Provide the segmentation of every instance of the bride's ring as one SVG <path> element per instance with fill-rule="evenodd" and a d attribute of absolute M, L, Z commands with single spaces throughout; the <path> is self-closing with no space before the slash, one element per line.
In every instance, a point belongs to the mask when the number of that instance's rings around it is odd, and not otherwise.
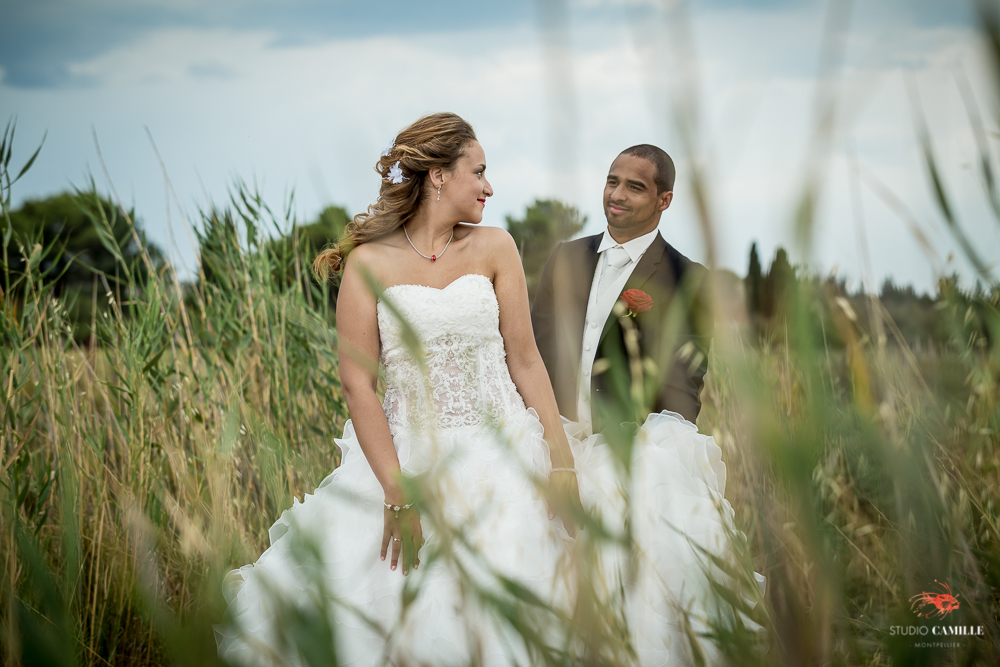
<path fill-rule="evenodd" d="M 401 541 L 400 538 L 392 538 L 394 542 L 399 542 Z"/>

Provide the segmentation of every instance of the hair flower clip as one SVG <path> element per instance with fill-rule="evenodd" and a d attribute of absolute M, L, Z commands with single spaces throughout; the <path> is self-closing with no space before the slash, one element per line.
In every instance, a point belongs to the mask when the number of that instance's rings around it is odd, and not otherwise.
<path fill-rule="evenodd" d="M 391 153 L 395 146 L 394 140 L 391 140 L 389 144 L 381 151 L 381 156 L 388 157 Z"/>
<path fill-rule="evenodd" d="M 401 168 L 400 167 L 400 161 L 396 161 L 390 168 L 387 176 L 385 180 L 389 180 L 392 184 L 397 184 L 401 183 L 405 180 L 409 180 L 409 178 L 404 176 Z"/>

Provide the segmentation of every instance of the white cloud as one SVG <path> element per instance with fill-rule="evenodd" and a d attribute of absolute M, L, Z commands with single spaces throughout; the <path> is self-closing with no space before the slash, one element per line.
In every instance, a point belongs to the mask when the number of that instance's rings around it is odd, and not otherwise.
<path fill-rule="evenodd" d="M 296 187 L 299 213 L 310 218 L 326 203 L 340 203 L 357 212 L 373 200 L 379 184 L 371 166 L 394 133 L 423 113 L 453 109 L 474 124 L 486 151 L 495 195 L 487 207 L 486 223 L 502 225 L 504 214 L 519 214 L 534 197 L 559 196 L 577 205 L 589 216 L 588 233 L 603 228 L 600 196 L 608 164 L 621 149 L 641 141 L 662 145 L 678 163 L 678 193 L 661 226 L 668 240 L 696 260 L 705 257 L 688 187 L 694 158 L 707 165 L 717 218 L 720 262 L 742 274 L 751 240 L 758 240 L 765 262 L 779 243 L 789 247 L 791 210 L 801 188 L 814 115 L 815 74 L 823 17 L 811 9 L 782 12 L 716 12 L 695 16 L 697 62 L 673 62 L 669 42 L 652 47 L 650 39 L 668 37 L 655 22 L 635 28 L 625 23 L 573 24 L 572 86 L 563 87 L 575 97 L 577 132 L 552 132 L 544 54 L 531 27 L 347 40 L 274 49 L 269 31 L 165 29 L 72 68 L 98 84 L 80 90 L 0 90 L 6 107 L 20 114 L 19 140 L 22 152 L 46 127 L 51 130 L 41 158 L 14 194 L 20 197 L 47 194 L 79 179 L 89 163 L 99 173 L 89 131 L 93 122 L 118 191 L 134 200 L 154 239 L 168 246 L 167 200 L 160 171 L 142 128 L 149 125 L 188 213 L 207 196 L 220 205 L 234 176 L 263 179 L 265 196 L 277 210 L 287 189 Z M 985 73 L 967 30 L 905 28 L 905 34 L 862 26 L 849 42 L 846 99 L 851 120 L 832 147 L 814 256 L 820 269 L 836 264 L 855 277 L 862 274 L 848 182 L 849 145 L 862 164 L 909 204 L 945 257 L 952 245 L 936 218 L 915 144 L 902 77 L 903 67 L 917 76 L 945 174 L 976 243 L 993 262 L 1000 255 L 994 227 L 988 226 L 975 181 L 963 166 L 975 155 L 964 110 L 949 78 L 955 62 L 967 67 L 986 109 Z M 930 266 L 896 215 L 864 187 L 862 197 L 875 282 L 888 274 L 927 290 L 934 282 Z M 667 101 L 677 102 L 679 75 L 696 65 L 702 110 L 697 155 L 685 155 Z M 175 209 L 169 216 L 189 269 L 195 265 Z"/>

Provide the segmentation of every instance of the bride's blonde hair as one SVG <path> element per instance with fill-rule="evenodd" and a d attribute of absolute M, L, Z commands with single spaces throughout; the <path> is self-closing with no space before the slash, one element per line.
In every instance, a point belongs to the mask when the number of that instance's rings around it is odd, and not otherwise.
<path fill-rule="evenodd" d="M 366 211 L 358 214 L 347 224 L 344 234 L 336 245 L 322 250 L 313 261 L 313 269 L 318 278 L 324 281 L 341 270 L 348 253 L 356 246 L 386 235 L 412 219 L 421 205 L 424 195 L 424 185 L 430 169 L 437 167 L 451 170 L 476 136 L 471 125 L 454 113 L 437 113 L 422 117 L 398 134 L 391 149 L 377 161 L 375 169 L 382 178 L 378 199 Z M 388 178 L 389 170 L 398 162 L 405 179 L 396 184 Z"/>

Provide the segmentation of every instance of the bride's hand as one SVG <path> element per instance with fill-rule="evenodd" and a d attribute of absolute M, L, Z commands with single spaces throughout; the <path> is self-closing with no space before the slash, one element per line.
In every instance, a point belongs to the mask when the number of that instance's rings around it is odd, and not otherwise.
<path fill-rule="evenodd" d="M 576 520 L 574 515 L 582 505 L 580 498 L 577 477 L 575 473 L 567 470 L 551 472 L 549 478 L 549 494 L 548 503 L 551 510 L 561 518 L 565 528 L 571 537 L 576 537 Z"/>
<path fill-rule="evenodd" d="M 419 566 L 419 560 L 418 553 L 423 543 L 419 512 L 415 507 L 394 511 L 384 507 L 384 529 L 381 548 L 381 558 L 384 562 L 391 544 L 391 569 L 395 571 L 400 555 L 403 560 L 403 575 L 408 574 L 411 569 Z"/>

